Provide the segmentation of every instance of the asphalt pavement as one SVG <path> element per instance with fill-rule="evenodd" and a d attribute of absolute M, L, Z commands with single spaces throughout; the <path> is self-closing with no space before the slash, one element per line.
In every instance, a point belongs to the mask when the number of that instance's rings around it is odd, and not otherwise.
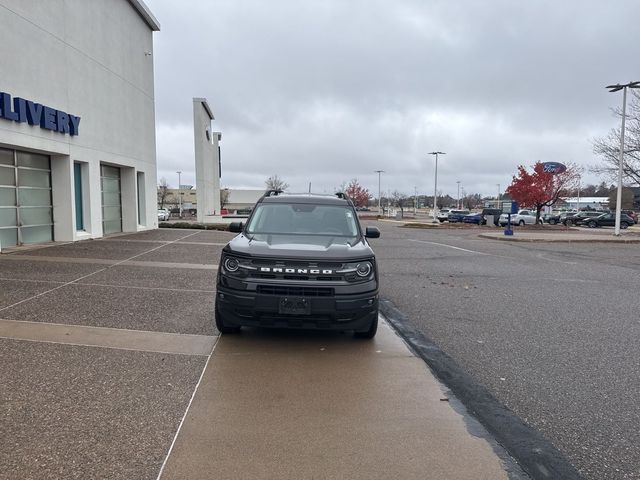
<path fill-rule="evenodd" d="M 381 270 L 382 296 L 392 301 L 406 316 L 410 324 L 432 341 L 478 383 L 525 422 L 539 432 L 573 464 L 585 479 L 640 479 L 640 326 L 637 293 L 640 287 L 640 252 L 637 244 L 578 242 L 508 242 L 478 236 L 493 231 L 488 228 L 425 229 L 403 228 L 397 223 L 371 222 L 381 227 L 383 237 L 372 241 Z M 592 238 L 602 241 L 607 231 L 597 231 Z M 522 238 L 526 228 L 515 233 Z"/>

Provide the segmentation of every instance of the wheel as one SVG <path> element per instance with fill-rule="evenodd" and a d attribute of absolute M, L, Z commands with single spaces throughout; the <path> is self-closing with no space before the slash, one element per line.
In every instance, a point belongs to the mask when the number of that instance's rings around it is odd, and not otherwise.
<path fill-rule="evenodd" d="M 239 333 L 242 327 L 235 327 L 225 325 L 223 317 L 216 306 L 215 311 L 215 320 L 216 326 L 220 333 L 225 334 L 230 334 Z"/>
<path fill-rule="evenodd" d="M 550 219 L 549 222 L 549 224 L 554 225 L 557 223 L 557 220 L 553 219 Z"/>
<path fill-rule="evenodd" d="M 525 225 L 525 221 L 524 220 L 520 220 L 518 224 L 519 226 L 523 226 Z"/>
<path fill-rule="evenodd" d="M 372 339 L 376 335 L 378 324 L 378 311 L 376 310 L 374 319 L 371 322 L 368 330 L 361 332 L 354 332 L 354 338 Z"/>
<path fill-rule="evenodd" d="M 566 220 L 565 223 L 566 226 L 569 227 L 573 226 L 573 221 L 571 220 Z"/>
<path fill-rule="evenodd" d="M 621 222 L 620 227 L 622 229 L 627 229 L 629 226 L 630 225 L 626 222 Z"/>
<path fill-rule="evenodd" d="M 597 227 L 597 223 L 593 221 L 592 221 L 588 223 L 588 227 L 591 228 L 595 228 Z"/>

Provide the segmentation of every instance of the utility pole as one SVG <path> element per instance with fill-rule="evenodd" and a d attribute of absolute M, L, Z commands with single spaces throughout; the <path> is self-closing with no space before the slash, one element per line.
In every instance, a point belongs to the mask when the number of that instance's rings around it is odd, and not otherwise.
<path fill-rule="evenodd" d="M 497 202 L 497 208 L 501 210 L 500 200 L 501 194 L 501 185 L 499 184 L 497 184 L 498 189 Z"/>
<path fill-rule="evenodd" d="M 179 207 L 179 218 L 182 218 L 182 201 L 181 182 L 181 171 L 177 171 L 176 173 L 178 174 L 179 178 L 178 187 Z"/>
<path fill-rule="evenodd" d="M 457 181 L 457 199 L 456 208 L 459 209 L 460 209 L 460 181 Z"/>
<path fill-rule="evenodd" d="M 378 174 L 379 179 L 378 186 L 378 216 L 382 215 L 381 214 L 381 173 L 382 173 L 386 172 L 383 170 L 377 170 L 373 172 L 379 173 Z"/>
<path fill-rule="evenodd" d="M 414 216 L 417 216 L 417 186 L 414 186 Z"/>
<path fill-rule="evenodd" d="M 434 190 L 433 213 L 433 223 L 439 223 L 436 217 L 437 213 L 437 173 L 438 159 L 438 155 L 442 155 L 446 154 L 445 152 L 436 151 L 428 153 L 435 156 L 435 169 Z"/>

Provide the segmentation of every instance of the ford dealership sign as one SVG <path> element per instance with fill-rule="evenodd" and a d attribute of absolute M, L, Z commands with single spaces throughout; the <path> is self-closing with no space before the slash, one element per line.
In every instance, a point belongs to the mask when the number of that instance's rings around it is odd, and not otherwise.
<path fill-rule="evenodd" d="M 0 118 L 30 125 L 36 125 L 43 129 L 49 130 L 73 136 L 78 135 L 79 131 L 80 117 L 28 100 L 18 97 L 12 98 L 10 93 L 0 92 Z"/>
<path fill-rule="evenodd" d="M 543 165 L 543 171 L 546 173 L 557 174 L 565 172 L 567 168 L 564 164 L 556 162 L 545 162 L 541 165 Z"/>

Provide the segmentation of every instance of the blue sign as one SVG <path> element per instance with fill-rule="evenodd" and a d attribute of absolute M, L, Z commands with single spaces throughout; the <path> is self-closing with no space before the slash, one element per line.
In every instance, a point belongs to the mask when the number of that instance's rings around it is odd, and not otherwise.
<path fill-rule="evenodd" d="M 77 116 L 28 100 L 18 97 L 12 98 L 10 94 L 4 92 L 0 92 L 0 118 L 30 125 L 39 125 L 41 128 L 73 136 L 78 135 L 81 117 Z"/>
<path fill-rule="evenodd" d="M 546 173 L 557 174 L 565 172 L 567 168 L 564 164 L 556 162 L 546 162 L 542 163 L 543 167 L 543 171 Z"/>

